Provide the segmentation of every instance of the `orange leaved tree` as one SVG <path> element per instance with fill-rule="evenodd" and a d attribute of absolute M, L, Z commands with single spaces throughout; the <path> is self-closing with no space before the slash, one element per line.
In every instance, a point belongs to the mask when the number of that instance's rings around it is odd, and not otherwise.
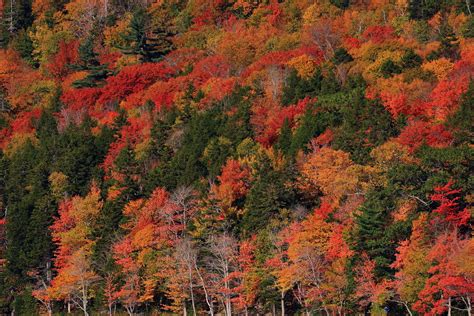
<path fill-rule="evenodd" d="M 91 297 L 92 287 L 99 278 L 92 268 L 92 261 L 91 257 L 94 244 L 92 237 L 92 231 L 94 227 L 98 216 L 103 204 L 100 198 L 100 193 L 97 187 L 93 185 L 88 195 L 84 197 L 76 196 L 70 199 L 63 200 L 59 209 L 59 214 L 51 228 L 53 239 L 58 246 L 54 263 L 57 270 L 57 275 L 52 281 L 51 286 L 48 291 L 51 298 L 56 299 L 65 300 L 71 302 L 83 311 L 84 315 L 89 315 L 88 304 Z"/>

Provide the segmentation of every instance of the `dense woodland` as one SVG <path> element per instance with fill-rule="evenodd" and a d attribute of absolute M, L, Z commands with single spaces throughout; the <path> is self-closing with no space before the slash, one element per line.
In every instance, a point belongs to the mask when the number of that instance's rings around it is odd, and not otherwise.
<path fill-rule="evenodd" d="M 10 315 L 278 315 L 471 315 L 474 296 L 474 242 L 472 236 L 474 190 L 474 4 L 467 0 L 7 0 L 0 0 L 0 269 L 0 315 Z"/>

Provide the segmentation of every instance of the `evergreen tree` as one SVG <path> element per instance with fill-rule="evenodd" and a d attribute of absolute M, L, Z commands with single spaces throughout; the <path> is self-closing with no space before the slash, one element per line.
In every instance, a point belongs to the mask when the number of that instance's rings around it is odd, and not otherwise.
<path fill-rule="evenodd" d="M 472 16 L 469 16 L 467 21 L 463 27 L 462 33 L 465 38 L 474 38 L 474 16 L 470 15 Z"/>
<path fill-rule="evenodd" d="M 128 33 L 124 34 L 123 39 L 130 45 L 121 48 L 125 54 L 139 55 L 142 62 L 148 62 L 157 61 L 162 58 L 165 54 L 171 51 L 172 45 L 170 38 L 173 34 L 164 26 L 152 26 L 151 23 L 150 18 L 145 9 L 141 8 L 135 10 L 129 25 Z"/>
<path fill-rule="evenodd" d="M 389 214 L 394 210 L 395 206 L 393 196 L 393 192 L 384 188 L 377 188 L 366 195 L 366 200 L 360 210 L 360 214 L 356 216 L 354 232 L 351 236 L 353 250 L 359 254 L 366 253 L 370 259 L 374 260 L 376 264 L 376 273 L 379 278 L 391 273 L 390 264 L 395 258 L 395 251 L 396 245 L 387 233 L 387 229 L 390 225 Z"/>
<path fill-rule="evenodd" d="M 353 61 L 353 59 L 351 55 L 347 52 L 347 50 L 341 47 L 337 49 L 334 51 L 333 62 L 337 65 L 343 64 L 346 63 Z"/>
<path fill-rule="evenodd" d="M 258 158 L 257 167 L 258 173 L 254 182 L 246 198 L 243 216 L 241 220 L 240 229 L 243 236 L 249 236 L 255 232 L 266 227 L 271 223 L 270 219 L 282 222 L 286 219 L 284 210 L 290 207 L 294 201 L 294 190 L 285 184 L 292 179 L 291 168 L 286 168 L 283 170 L 274 170 L 270 159 L 267 155 L 262 155 Z"/>
<path fill-rule="evenodd" d="M 403 68 L 407 69 L 411 68 L 415 68 L 421 66 L 423 59 L 418 55 L 411 49 L 410 49 L 402 56 L 401 63 Z"/>
<path fill-rule="evenodd" d="M 440 40 L 440 46 L 438 50 L 439 56 L 447 58 L 453 60 L 459 59 L 460 54 L 459 47 L 459 43 L 457 38 L 453 30 L 449 24 L 446 16 L 444 16 L 440 28 L 440 32 L 439 36 Z"/>
<path fill-rule="evenodd" d="M 471 123 L 474 122 L 474 80 L 471 79 L 468 89 L 462 97 L 458 110 L 449 117 L 447 121 L 448 126 L 454 131 L 456 142 L 461 144 L 464 143 L 472 144 L 474 140 L 474 125 Z"/>
<path fill-rule="evenodd" d="M 94 50 L 94 34 L 91 34 L 88 38 L 79 45 L 78 52 L 79 57 L 80 61 L 79 65 L 75 65 L 75 68 L 79 70 L 87 70 L 88 72 L 87 76 L 83 79 L 75 81 L 72 85 L 77 88 L 90 87 L 94 87 L 100 85 L 110 74 L 111 76 L 111 72 L 108 68 L 108 65 L 101 65 L 97 58 L 98 54 Z"/>
<path fill-rule="evenodd" d="M 341 9 L 346 9 L 348 8 L 350 4 L 350 0 L 330 0 L 330 3 Z"/>
<path fill-rule="evenodd" d="M 334 141 L 335 148 L 350 152 L 353 160 L 358 163 L 365 163 L 369 158 L 369 153 L 371 149 L 381 144 L 391 137 L 397 135 L 398 131 L 397 125 L 392 119 L 390 114 L 378 100 L 373 101 L 365 99 L 362 88 L 354 91 L 352 102 L 344 105 L 341 110 L 342 114 L 342 124 L 337 130 Z"/>
<path fill-rule="evenodd" d="M 251 103 L 249 97 L 250 87 L 239 87 L 235 88 L 229 96 L 225 97 L 222 103 L 224 110 L 232 110 L 236 108 L 236 111 L 233 115 L 225 117 L 225 122 L 219 130 L 219 134 L 228 139 L 231 140 L 233 146 L 235 147 L 243 141 L 244 139 L 252 137 L 253 133 L 252 127 L 250 122 L 251 118 Z"/>
<path fill-rule="evenodd" d="M 15 37 L 13 40 L 12 45 L 14 48 L 27 63 L 34 67 L 38 64 L 34 61 L 33 56 L 33 43 L 31 39 L 27 30 L 21 30 Z"/>
<path fill-rule="evenodd" d="M 7 236 L 8 246 L 6 255 L 8 260 L 7 269 L 16 281 L 12 286 L 19 287 L 28 279 L 28 272 L 34 269 L 44 269 L 52 254 L 53 247 L 48 228 L 52 223 L 53 215 L 56 209 L 54 202 L 49 195 L 49 184 L 48 179 L 50 168 L 49 161 L 45 160 L 31 143 L 27 142 L 11 159 L 8 170 L 8 176 L 6 184 L 6 199 L 8 207 L 7 216 Z"/>
<path fill-rule="evenodd" d="M 440 9 L 443 1 L 437 0 L 409 0 L 408 11 L 411 19 L 420 20 L 422 19 L 427 20 L 434 16 Z"/>
<path fill-rule="evenodd" d="M 56 169 L 66 175 L 69 179 L 71 194 L 85 194 L 88 192 L 91 179 L 94 174 L 94 170 L 103 158 L 104 149 L 97 149 L 94 137 L 91 132 L 87 118 L 84 123 L 79 126 L 71 125 L 63 132 L 59 138 L 59 147 L 61 150 L 61 154 L 56 163 Z"/>
<path fill-rule="evenodd" d="M 21 30 L 25 30 L 32 25 L 34 18 L 32 11 L 32 0 L 4 0 L 3 5 L 3 26 L 11 35 Z"/>
<path fill-rule="evenodd" d="M 276 143 L 274 144 L 275 149 L 281 152 L 286 156 L 290 154 L 292 147 L 291 149 L 292 141 L 292 131 L 288 119 L 285 119 L 285 120 L 280 130 L 280 133 Z"/>
<path fill-rule="evenodd" d="M 326 109 L 324 111 L 320 111 L 313 109 L 308 109 L 303 117 L 302 117 L 300 125 L 295 131 L 291 141 L 290 151 L 291 155 L 295 155 L 302 148 L 306 153 L 308 150 L 307 145 L 313 138 L 323 133 L 327 128 L 334 127 L 340 124 L 340 115 L 337 111 Z"/>
<path fill-rule="evenodd" d="M 394 74 L 398 74 L 402 72 L 402 68 L 390 59 L 388 59 L 381 65 L 380 70 L 380 71 L 384 77 L 384 78 L 388 78 L 394 75 Z"/>

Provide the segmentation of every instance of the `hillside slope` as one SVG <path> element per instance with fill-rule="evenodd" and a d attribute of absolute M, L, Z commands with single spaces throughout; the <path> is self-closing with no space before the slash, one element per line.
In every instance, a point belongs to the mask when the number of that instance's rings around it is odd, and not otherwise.
<path fill-rule="evenodd" d="M 356 314 L 425 315 L 470 315 L 474 296 L 474 246 L 472 237 L 474 98 L 474 2 L 462 0 L 157 0 L 0 0 L 0 225 L 0 315 L 64 314 L 70 311 L 86 315 L 111 314 L 258 315 L 352 315 Z"/>

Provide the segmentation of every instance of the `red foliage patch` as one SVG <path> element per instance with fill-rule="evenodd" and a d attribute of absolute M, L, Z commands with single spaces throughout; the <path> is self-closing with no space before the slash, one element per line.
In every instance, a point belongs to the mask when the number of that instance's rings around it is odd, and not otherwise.
<path fill-rule="evenodd" d="M 408 125 L 404 128 L 396 140 L 401 144 L 407 146 L 410 152 L 414 152 L 424 143 L 432 147 L 437 147 L 441 148 L 446 147 L 450 145 L 452 141 L 452 134 L 446 129 L 444 125 L 440 124 L 433 124 L 420 120 L 415 121 L 410 121 Z"/>
<path fill-rule="evenodd" d="M 154 83 L 159 80 L 167 80 L 173 73 L 172 69 L 171 69 L 163 63 L 144 63 L 144 64 L 128 66 L 122 69 L 122 70 L 118 75 L 108 78 L 106 86 L 102 88 L 102 93 L 98 100 L 99 103 L 103 105 L 115 101 L 119 101 L 131 94 L 145 89 Z"/>
<path fill-rule="evenodd" d="M 282 107 L 267 101 L 267 100 L 255 106 L 253 110 L 252 123 L 255 128 L 257 136 L 256 135 L 256 140 L 267 147 L 271 146 L 278 137 L 281 128 L 286 119 L 290 123 L 290 127 L 294 127 L 296 122 L 296 117 L 304 113 L 308 104 L 315 101 L 307 97 L 304 99 L 299 101 L 297 104 L 286 107 Z"/>
<path fill-rule="evenodd" d="M 434 213 L 440 215 L 443 221 L 454 225 L 458 227 L 465 225 L 469 222 L 470 218 L 470 212 L 466 209 L 461 209 L 459 202 L 461 190 L 452 188 L 454 183 L 451 179 L 447 184 L 443 186 L 439 186 L 434 189 L 435 193 L 431 196 L 431 200 L 440 204 L 433 212 Z"/>
<path fill-rule="evenodd" d="M 68 42 L 60 42 L 58 52 L 51 58 L 50 62 L 47 67 L 49 71 L 53 77 L 59 80 L 71 73 L 71 66 L 77 63 L 79 59 L 78 50 L 79 45 L 79 41 L 72 41 Z"/>
<path fill-rule="evenodd" d="M 381 43 L 389 39 L 391 39 L 395 37 L 394 30 L 391 26 L 370 26 L 364 31 L 363 36 L 366 40 L 369 40 L 375 43 Z"/>

